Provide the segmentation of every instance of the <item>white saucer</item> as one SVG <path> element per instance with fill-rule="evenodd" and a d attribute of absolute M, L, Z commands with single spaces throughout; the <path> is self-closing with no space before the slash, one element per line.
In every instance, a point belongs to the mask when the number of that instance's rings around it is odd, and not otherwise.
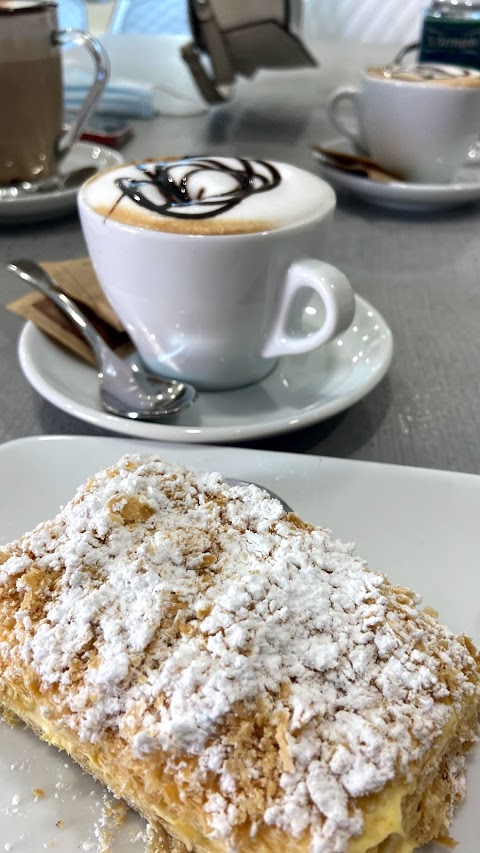
<path fill-rule="evenodd" d="M 67 413 L 104 429 L 137 437 L 182 442 L 234 442 L 292 431 L 326 419 L 342 411 L 366 395 L 385 375 L 392 359 L 392 333 L 381 315 L 358 295 L 353 325 L 342 336 L 321 349 L 306 355 L 282 358 L 273 372 L 260 383 L 233 391 L 200 394 L 196 402 L 184 412 L 154 424 L 120 418 L 106 413 L 100 403 L 96 371 L 49 338 L 28 321 L 21 333 L 18 350 L 21 367 L 30 384 L 46 399 Z"/>
<path fill-rule="evenodd" d="M 73 186 L 63 189 L 34 193 L 11 198 L 0 198 L 0 224 L 41 221 L 70 213 L 75 210 L 78 187 Z M 60 170 L 62 174 L 85 167 L 95 167 L 99 170 L 124 162 L 124 157 L 117 151 L 107 147 L 87 142 L 77 142 L 73 147 L 71 151 L 64 161 Z"/>
<path fill-rule="evenodd" d="M 339 169 L 329 164 L 320 152 L 313 150 L 312 154 L 324 178 L 336 189 L 349 191 L 374 204 L 393 209 L 418 212 L 442 210 L 456 207 L 468 203 L 480 201 L 480 170 L 476 171 L 469 165 L 460 168 L 453 183 L 444 184 L 425 184 L 396 181 L 382 182 L 373 181 L 366 177 Z M 349 154 L 357 153 L 352 143 L 342 137 L 322 143 L 323 147 Z"/>

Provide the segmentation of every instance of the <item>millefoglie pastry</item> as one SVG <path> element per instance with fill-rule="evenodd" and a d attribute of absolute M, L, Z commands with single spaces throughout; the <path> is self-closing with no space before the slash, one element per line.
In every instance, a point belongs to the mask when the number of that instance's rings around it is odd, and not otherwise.
<path fill-rule="evenodd" d="M 188 850 L 216 853 L 408 853 L 434 838 L 448 845 L 452 811 L 465 792 L 465 755 L 476 740 L 480 697 L 480 660 L 468 638 L 454 636 L 410 590 L 392 586 L 324 528 L 311 528 L 254 485 L 227 486 L 217 474 L 195 473 L 148 455 L 134 455 L 93 477 L 58 515 L 0 551 L 0 702 L 53 744 L 61 748 L 159 828 L 164 828 Z"/>

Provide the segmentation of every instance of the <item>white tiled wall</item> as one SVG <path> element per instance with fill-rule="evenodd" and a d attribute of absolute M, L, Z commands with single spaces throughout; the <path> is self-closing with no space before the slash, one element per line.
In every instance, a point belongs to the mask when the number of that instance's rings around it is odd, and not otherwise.
<path fill-rule="evenodd" d="M 416 40 L 420 34 L 422 18 L 427 4 L 426 0 L 304 0 L 304 32 L 308 39 L 357 41 L 367 43 L 405 43 Z M 113 8 L 113 0 L 107 2 L 88 2 L 90 30 L 95 34 L 100 34 L 105 31 Z"/>

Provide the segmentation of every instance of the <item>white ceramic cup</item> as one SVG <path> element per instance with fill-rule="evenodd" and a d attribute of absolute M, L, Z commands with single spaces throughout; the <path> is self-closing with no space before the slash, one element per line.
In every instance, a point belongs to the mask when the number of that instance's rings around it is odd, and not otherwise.
<path fill-rule="evenodd" d="M 88 249 L 101 286 L 149 369 L 161 375 L 192 381 L 201 389 L 218 390 L 243 386 L 260 380 L 272 370 L 279 356 L 305 353 L 320 347 L 345 330 L 352 321 L 354 313 L 354 293 L 346 277 L 336 268 L 317 258 L 327 220 L 334 210 L 335 196 L 329 185 L 321 180 L 321 206 L 317 214 L 308 220 L 262 232 L 212 235 L 167 232 L 116 221 L 97 212 L 86 201 L 86 184 L 79 194 L 79 213 Z M 323 320 L 316 331 L 305 332 L 294 318 L 300 306 L 307 305 L 314 292 L 323 304 Z M 320 179 L 312 175 L 318 191 Z"/>
<path fill-rule="evenodd" d="M 394 175 L 413 182 L 438 183 L 451 181 L 460 165 L 466 160 L 469 150 L 477 137 L 480 124 L 480 85 L 468 86 L 453 86 L 447 82 L 416 81 L 375 77 L 364 71 L 358 87 L 349 86 L 336 89 L 329 98 L 327 108 L 329 118 L 336 129 L 360 148 L 367 151 L 376 162 Z M 356 115 L 357 129 L 349 127 L 341 108 L 346 101 L 350 102 Z"/>

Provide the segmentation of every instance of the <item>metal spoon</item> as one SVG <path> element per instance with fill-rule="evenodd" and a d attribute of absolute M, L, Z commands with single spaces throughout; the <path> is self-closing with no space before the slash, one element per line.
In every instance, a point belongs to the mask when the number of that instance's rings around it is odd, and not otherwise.
<path fill-rule="evenodd" d="M 197 391 L 192 385 L 172 379 L 164 378 L 145 372 L 137 365 L 130 365 L 116 355 L 105 342 L 78 306 L 66 295 L 57 288 L 54 279 L 36 262 L 26 259 L 12 260 L 7 265 L 7 269 L 27 284 L 43 293 L 55 303 L 77 327 L 92 348 L 99 368 L 100 395 L 103 406 L 109 412 L 119 416 L 138 420 L 155 421 L 161 417 L 179 412 L 188 406 L 196 399 Z"/>
<path fill-rule="evenodd" d="M 66 174 L 58 175 L 36 182 L 25 181 L 7 186 L 0 187 L 0 200 L 10 200 L 29 197 L 43 193 L 65 191 L 81 186 L 86 180 L 98 171 L 97 167 L 85 166 L 74 170 Z"/>
<path fill-rule="evenodd" d="M 229 478 L 227 477 L 223 479 L 231 486 L 242 485 L 254 485 L 269 493 L 271 497 L 277 499 L 282 505 L 284 509 L 287 513 L 293 512 L 292 508 L 290 507 L 288 503 L 275 492 L 263 485 L 250 481 L 245 481 L 240 479 L 234 478 Z"/>

